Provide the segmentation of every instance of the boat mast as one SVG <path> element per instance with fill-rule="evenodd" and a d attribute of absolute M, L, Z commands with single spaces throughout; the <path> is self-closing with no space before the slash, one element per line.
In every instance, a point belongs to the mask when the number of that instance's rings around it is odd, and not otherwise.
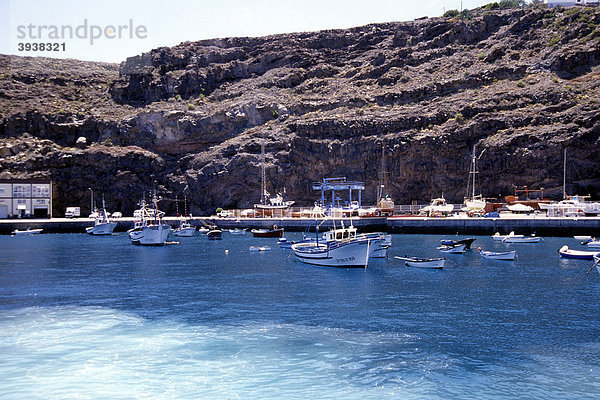
<path fill-rule="evenodd" d="M 265 164 L 265 160 L 264 143 L 262 143 L 261 146 L 261 204 L 266 205 L 266 183 Z"/>
<path fill-rule="evenodd" d="M 564 153 L 563 172 L 563 199 L 565 199 L 567 198 L 566 189 L 566 175 L 567 155 L 567 150 L 565 146 Z"/>
<path fill-rule="evenodd" d="M 89 189 L 91 193 L 91 201 L 90 214 L 94 212 L 95 207 L 94 206 L 94 198 L 93 191 L 90 187 Z"/>
<path fill-rule="evenodd" d="M 380 180 L 377 195 L 378 200 L 383 198 L 385 194 L 385 189 L 387 185 L 387 175 L 385 159 L 385 144 L 386 143 L 382 142 L 382 147 L 380 176 Z"/>

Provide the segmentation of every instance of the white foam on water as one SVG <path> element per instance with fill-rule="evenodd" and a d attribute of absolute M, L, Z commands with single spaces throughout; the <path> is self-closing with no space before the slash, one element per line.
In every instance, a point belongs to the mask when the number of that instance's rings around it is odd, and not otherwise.
<path fill-rule="evenodd" d="M 149 320 L 127 312 L 99 307 L 64 307 L 40 308 L 36 307 L 5 312 L 0 317 L 0 355 L 0 398 L 5 399 L 86 399 L 109 398 L 171 399 L 298 398 L 385 398 L 400 395 L 404 398 L 417 398 L 424 390 L 422 377 L 401 376 L 407 368 L 397 354 L 386 354 L 394 345 L 405 350 L 414 348 L 415 338 L 402 335 L 353 332 L 346 330 L 288 324 L 254 324 L 245 326 L 201 326 L 166 320 Z M 419 361 L 421 370 L 437 369 L 448 361 L 429 358 Z M 415 382 L 421 382 L 415 392 Z"/>

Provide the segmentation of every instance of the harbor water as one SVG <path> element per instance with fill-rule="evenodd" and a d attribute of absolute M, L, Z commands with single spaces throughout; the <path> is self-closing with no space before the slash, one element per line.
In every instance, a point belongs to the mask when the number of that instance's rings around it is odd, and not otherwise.
<path fill-rule="evenodd" d="M 493 241 L 489 236 L 477 236 L 472 250 L 462 255 L 448 254 L 444 270 L 425 270 L 406 267 L 392 256 L 439 257 L 439 240 L 453 236 L 394 234 L 388 258 L 372 260 L 366 270 L 317 267 L 300 263 L 276 245 L 276 239 L 224 233 L 221 241 L 211 241 L 196 231 L 196 237 L 176 239 L 180 243 L 148 248 L 131 245 L 125 233 L 102 238 L 81 234 L 44 234 L 26 237 L 0 236 L 0 398 L 5 399 L 258 399 L 508 399 L 579 399 L 600 397 L 600 275 L 594 270 L 586 275 L 593 261 L 560 259 L 556 251 L 563 245 L 584 250 L 573 238 L 546 238 L 538 244 L 506 244 Z M 518 255 L 514 262 L 481 259 L 476 249 L 479 245 L 486 250 L 516 250 Z M 270 245 L 271 251 L 251 252 L 249 246 Z M 301 233 L 289 233 L 287 239 L 300 239 Z"/>

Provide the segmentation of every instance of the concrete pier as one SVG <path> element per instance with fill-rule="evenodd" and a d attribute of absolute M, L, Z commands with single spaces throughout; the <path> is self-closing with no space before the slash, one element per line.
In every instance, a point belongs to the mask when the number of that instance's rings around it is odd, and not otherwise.
<path fill-rule="evenodd" d="M 535 234 L 539 236 L 564 236 L 585 235 L 600 236 L 600 218 L 596 217 L 564 218 L 551 218 L 543 216 L 513 216 L 515 217 L 487 218 L 453 217 L 447 218 L 393 217 L 387 219 L 387 230 L 391 233 L 465 234 L 493 234 L 497 232 L 507 234 L 513 231 L 518 234 Z"/>
<path fill-rule="evenodd" d="M 543 216 L 521 216 L 494 218 L 473 218 L 457 216 L 447 218 L 404 217 L 351 218 L 318 220 L 320 232 L 336 227 L 352 225 L 362 232 L 386 231 L 391 233 L 424 234 L 474 234 L 491 235 L 497 232 L 507 234 L 513 231 L 518 234 L 536 234 L 540 236 L 566 236 L 583 235 L 600 236 L 600 217 L 560 218 L 551 218 Z M 317 220 L 309 218 L 241 218 L 195 217 L 190 220 L 191 224 L 199 227 L 206 224 L 215 225 L 222 229 L 242 228 L 253 229 L 268 229 L 276 225 L 288 231 L 314 231 Z M 22 230 L 43 228 L 43 233 L 84 233 L 86 227 L 93 226 L 94 220 L 90 218 L 57 218 L 53 219 L 34 219 L 0 220 L 0 234 L 9 234 L 16 229 Z M 125 232 L 133 226 L 133 217 L 124 217 L 113 221 L 118 223 L 115 232 Z M 174 227 L 178 225 L 178 217 L 165 217 L 164 221 Z"/>

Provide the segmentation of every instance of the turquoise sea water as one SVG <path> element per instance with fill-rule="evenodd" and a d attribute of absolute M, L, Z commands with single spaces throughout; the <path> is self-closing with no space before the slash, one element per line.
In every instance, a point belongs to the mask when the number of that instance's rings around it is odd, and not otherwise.
<path fill-rule="evenodd" d="M 584 249 L 572 238 L 546 238 L 539 244 L 501 244 L 479 235 L 473 246 L 491 250 L 517 249 L 518 259 L 514 262 L 482 260 L 474 249 L 464 255 L 447 255 L 447 268 L 437 272 L 404 267 L 393 255 L 440 256 L 436 249 L 442 235 L 394 235 L 389 259 L 372 261 L 367 269 L 339 269 L 309 266 L 298 262 L 276 246 L 276 240 L 224 234 L 222 241 L 209 241 L 203 235 L 178 239 L 180 244 L 154 248 L 131 246 L 125 234 L 97 238 L 82 234 L 52 234 L 27 237 L 0 236 L 0 398 L 5 399 L 257 399 L 387 399 L 579 399 L 600 397 L 600 277 L 595 270 L 585 275 L 592 261 L 559 259 L 557 251 L 563 244 Z M 249 245 L 271 245 L 271 252 L 249 252 Z M 287 233 L 288 240 L 300 236 Z"/>

